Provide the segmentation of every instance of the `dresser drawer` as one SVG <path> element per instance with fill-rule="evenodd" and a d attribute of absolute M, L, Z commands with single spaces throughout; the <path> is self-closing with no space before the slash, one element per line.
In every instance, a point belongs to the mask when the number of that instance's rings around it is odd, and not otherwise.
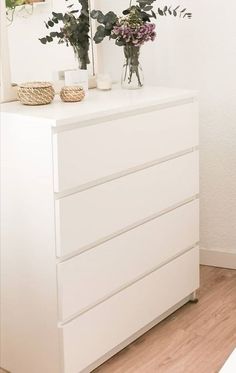
<path fill-rule="evenodd" d="M 64 320 L 75 315 L 77 313 L 85 310 L 122 288 L 128 285 L 159 266 L 164 262 L 169 260 L 182 251 L 194 246 L 199 241 L 198 232 L 198 222 L 199 204 L 197 199 L 193 201 L 121 235 L 58 265 L 59 300 L 60 316 L 61 320 Z"/>
<path fill-rule="evenodd" d="M 181 256 L 117 294 L 80 316 L 63 327 L 61 331 L 63 339 L 64 361 L 65 373 L 77 373 L 81 371 L 124 341 L 154 320 L 197 289 L 199 285 L 199 266 L 198 249 L 195 248 Z"/>
<path fill-rule="evenodd" d="M 170 108 L 151 112 L 135 116 L 131 116 L 81 128 L 65 131 L 54 135 L 54 169 L 55 191 L 59 192 L 79 186 L 127 170 L 192 147 L 198 145 L 198 124 L 197 103 L 191 103 L 183 105 L 175 106 Z"/>
<path fill-rule="evenodd" d="M 60 256 L 83 250 L 90 245 L 101 243 L 101 241 L 121 232 L 159 212 L 195 195 L 198 193 L 198 152 L 191 152 L 191 153 L 132 174 L 95 187 L 79 193 L 74 194 L 55 201 L 56 205 L 56 234 L 57 250 L 58 256 Z"/>

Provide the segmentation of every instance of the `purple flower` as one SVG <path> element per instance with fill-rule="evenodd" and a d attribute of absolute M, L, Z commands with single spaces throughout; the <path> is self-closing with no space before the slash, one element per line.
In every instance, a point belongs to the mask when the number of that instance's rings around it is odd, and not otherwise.
<path fill-rule="evenodd" d="M 155 29 L 156 25 L 153 23 L 148 23 L 140 24 L 135 26 L 131 25 L 127 22 L 123 22 L 122 24 L 117 24 L 113 29 L 112 34 L 118 42 L 122 43 L 125 45 L 129 45 L 140 46 L 149 41 L 154 41 L 156 37 L 156 34 Z"/>

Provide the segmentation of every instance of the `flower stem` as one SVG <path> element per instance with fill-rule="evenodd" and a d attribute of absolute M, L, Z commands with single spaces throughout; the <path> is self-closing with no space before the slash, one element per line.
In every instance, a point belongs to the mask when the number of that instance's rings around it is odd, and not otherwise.
<path fill-rule="evenodd" d="M 123 82 L 127 81 L 128 85 L 132 85 L 133 74 L 134 75 L 136 75 L 138 86 L 141 87 L 143 86 L 140 76 L 140 70 L 139 59 L 140 47 L 130 46 L 125 46 L 124 48 L 125 60 Z M 127 78 L 127 74 L 128 72 L 128 76 Z"/>

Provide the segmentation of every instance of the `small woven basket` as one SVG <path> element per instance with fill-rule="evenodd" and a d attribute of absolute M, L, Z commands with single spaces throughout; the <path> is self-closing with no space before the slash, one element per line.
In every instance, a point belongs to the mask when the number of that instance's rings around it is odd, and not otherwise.
<path fill-rule="evenodd" d="M 18 88 L 17 95 L 19 100 L 22 104 L 29 105 L 43 105 L 51 103 L 54 98 L 55 94 L 54 88 L 53 87 L 51 83 L 47 82 L 30 82 L 28 83 L 20 84 Z"/>
<path fill-rule="evenodd" d="M 85 92 L 84 92 L 83 88 L 76 86 L 66 86 L 62 88 L 60 94 L 61 100 L 65 102 L 78 102 L 83 100 L 85 96 Z"/>

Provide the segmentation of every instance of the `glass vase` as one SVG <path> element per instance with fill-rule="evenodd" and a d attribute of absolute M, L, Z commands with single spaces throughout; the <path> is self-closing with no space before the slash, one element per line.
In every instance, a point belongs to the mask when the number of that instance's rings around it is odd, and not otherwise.
<path fill-rule="evenodd" d="M 143 87 L 144 80 L 142 67 L 141 66 L 139 62 L 140 51 L 140 47 L 132 46 L 125 46 L 124 49 L 125 60 L 124 62 L 121 81 L 122 88 L 129 89 L 139 89 Z"/>

